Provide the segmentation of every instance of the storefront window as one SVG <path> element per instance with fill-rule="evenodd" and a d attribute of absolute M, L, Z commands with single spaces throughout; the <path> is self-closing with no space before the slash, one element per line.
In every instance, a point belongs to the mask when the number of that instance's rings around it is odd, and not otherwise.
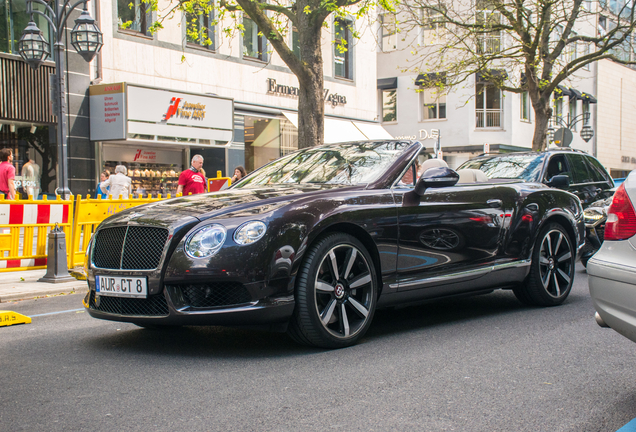
<path fill-rule="evenodd" d="M 155 198 L 159 193 L 164 197 L 168 194 L 175 195 L 178 185 L 178 178 L 183 169 L 188 168 L 183 166 L 183 150 L 162 150 L 154 148 L 109 145 L 105 144 L 103 148 L 103 166 L 101 171 L 108 170 L 113 176 L 116 165 L 124 165 L 128 171 L 127 175 L 131 178 L 133 197 L 143 197 L 151 195 Z"/>
<path fill-rule="evenodd" d="M 298 139 L 297 130 L 286 118 L 264 118 L 260 117 L 244 116 L 245 169 L 250 172 L 282 156 L 297 150 L 298 146 Z"/>
<path fill-rule="evenodd" d="M 14 133 L 7 127 L 0 129 L 0 148 L 10 148 L 14 154 L 13 164 L 16 169 L 16 190 L 22 198 L 27 198 L 30 193 L 35 199 L 44 194 L 53 194 L 56 186 L 55 170 L 56 166 L 56 146 L 49 143 L 49 133 L 55 131 L 46 126 L 37 126 L 34 131 L 31 127 L 16 127 Z"/>

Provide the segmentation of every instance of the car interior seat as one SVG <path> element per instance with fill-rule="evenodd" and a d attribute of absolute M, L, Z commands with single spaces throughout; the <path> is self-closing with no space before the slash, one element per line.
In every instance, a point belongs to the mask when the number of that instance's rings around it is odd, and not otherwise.
<path fill-rule="evenodd" d="M 477 183 L 481 183 L 488 182 L 489 179 L 484 172 L 478 169 L 461 169 L 457 171 L 459 178 L 457 184 Z"/>
<path fill-rule="evenodd" d="M 448 167 L 447 163 L 442 159 L 428 159 L 421 164 L 419 171 L 419 175 L 423 174 L 425 171 L 431 168 L 438 167 Z"/>

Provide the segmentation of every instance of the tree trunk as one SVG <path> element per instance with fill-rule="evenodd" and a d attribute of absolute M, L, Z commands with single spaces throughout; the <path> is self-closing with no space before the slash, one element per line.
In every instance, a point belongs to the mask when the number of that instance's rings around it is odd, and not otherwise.
<path fill-rule="evenodd" d="M 304 148 L 324 144 L 324 96 L 323 92 L 324 86 L 322 50 L 321 42 L 322 26 L 315 27 L 306 21 L 302 23 L 304 17 L 301 17 L 301 25 L 306 25 L 306 31 L 299 33 L 300 41 L 301 61 L 308 73 L 297 73 L 299 83 L 298 116 L 298 148 Z"/>
<path fill-rule="evenodd" d="M 300 82 L 299 89 L 298 112 L 298 149 L 315 146 L 323 143 L 324 137 L 324 116 L 323 85 L 323 80 L 321 76 L 306 83 Z"/>
<path fill-rule="evenodd" d="M 539 151 L 544 150 L 547 146 L 547 131 L 550 118 L 552 114 L 552 110 L 546 102 L 540 101 L 536 104 L 533 104 L 533 107 L 535 115 L 535 126 L 532 144 L 532 151 Z"/>

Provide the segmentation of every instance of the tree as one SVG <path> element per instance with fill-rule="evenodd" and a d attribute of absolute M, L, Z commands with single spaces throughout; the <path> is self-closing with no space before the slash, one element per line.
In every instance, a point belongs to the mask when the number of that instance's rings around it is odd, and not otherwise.
<path fill-rule="evenodd" d="M 322 143 L 324 139 L 324 85 L 322 47 L 321 40 L 323 28 L 328 28 L 327 18 L 332 14 L 344 18 L 352 15 L 357 19 L 362 17 L 373 11 L 378 2 L 390 10 L 392 0 L 274 0 L 267 1 L 245 0 L 218 0 L 219 4 L 211 4 L 209 0 L 171 0 L 171 6 L 153 26 L 154 32 L 160 28 L 163 19 L 169 18 L 179 11 L 195 14 L 208 12 L 214 8 L 218 11 L 216 22 L 222 25 L 224 34 L 231 35 L 236 29 L 242 33 L 245 29 L 240 21 L 242 12 L 257 24 L 260 34 L 266 37 L 276 52 L 299 80 L 298 111 L 298 148 L 314 146 Z M 292 25 L 299 35 L 299 58 L 287 42 L 287 35 Z M 196 28 L 189 23 L 187 31 L 190 37 L 196 37 Z M 335 48 L 343 52 L 348 50 L 345 40 Z M 152 3 L 152 8 L 157 11 L 157 0 L 144 0 Z M 354 38 L 360 36 L 353 28 L 348 27 Z"/>
<path fill-rule="evenodd" d="M 543 149 L 546 144 L 547 129 L 552 113 L 550 98 L 560 84 L 590 63 L 605 59 L 628 65 L 636 64 L 629 54 L 633 49 L 631 36 L 636 25 L 631 1 L 614 0 L 610 4 L 588 0 L 448 0 L 406 0 L 399 8 L 402 32 L 409 34 L 409 29 L 422 28 L 434 34 L 425 44 L 411 48 L 413 66 L 405 68 L 425 74 L 431 71 L 445 71 L 445 80 L 428 83 L 438 85 L 444 90 L 464 83 L 470 77 L 478 74 L 486 81 L 504 91 L 515 93 L 528 93 L 535 115 L 535 126 L 532 144 L 533 151 Z M 605 29 L 601 19 L 601 10 L 605 19 Z"/>

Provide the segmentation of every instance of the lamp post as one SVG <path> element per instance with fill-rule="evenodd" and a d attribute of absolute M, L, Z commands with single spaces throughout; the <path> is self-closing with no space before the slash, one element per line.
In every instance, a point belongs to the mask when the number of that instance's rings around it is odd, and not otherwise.
<path fill-rule="evenodd" d="M 60 195 L 67 200 L 71 194 L 68 185 L 67 147 L 68 129 L 66 115 L 65 65 L 63 59 L 65 47 L 63 42 L 65 34 L 66 23 L 73 10 L 79 5 L 83 5 L 83 10 L 80 15 L 75 21 L 75 25 L 71 32 L 71 44 L 84 59 L 90 62 L 100 50 L 103 44 L 102 34 L 87 10 L 87 0 L 77 0 L 72 6 L 70 0 L 54 0 L 51 6 L 43 0 L 27 0 L 27 11 L 31 16 L 31 20 L 25 29 L 18 43 L 18 52 L 31 68 L 36 69 L 47 59 L 50 53 L 50 43 L 46 41 L 42 33 L 33 20 L 33 15 L 37 14 L 43 16 L 51 26 L 54 34 L 55 60 L 55 75 L 54 73 L 57 123 L 58 161 L 58 169 L 56 194 Z M 33 9 L 33 2 L 44 6 L 44 11 Z"/>
<path fill-rule="evenodd" d="M 589 127 L 590 112 L 586 112 L 570 119 L 569 113 L 566 121 L 561 117 L 551 118 L 548 130 L 548 140 L 553 143 L 556 130 L 555 132 L 554 124 L 560 125 L 564 128 L 571 130 L 578 122 L 583 121 L 583 126 L 580 132 L 580 136 L 585 142 L 589 142 L 594 135 L 594 131 L 590 125 Z M 569 139 L 571 140 L 571 132 L 567 131 L 570 135 Z M 569 141 L 566 145 L 569 145 Z"/>

